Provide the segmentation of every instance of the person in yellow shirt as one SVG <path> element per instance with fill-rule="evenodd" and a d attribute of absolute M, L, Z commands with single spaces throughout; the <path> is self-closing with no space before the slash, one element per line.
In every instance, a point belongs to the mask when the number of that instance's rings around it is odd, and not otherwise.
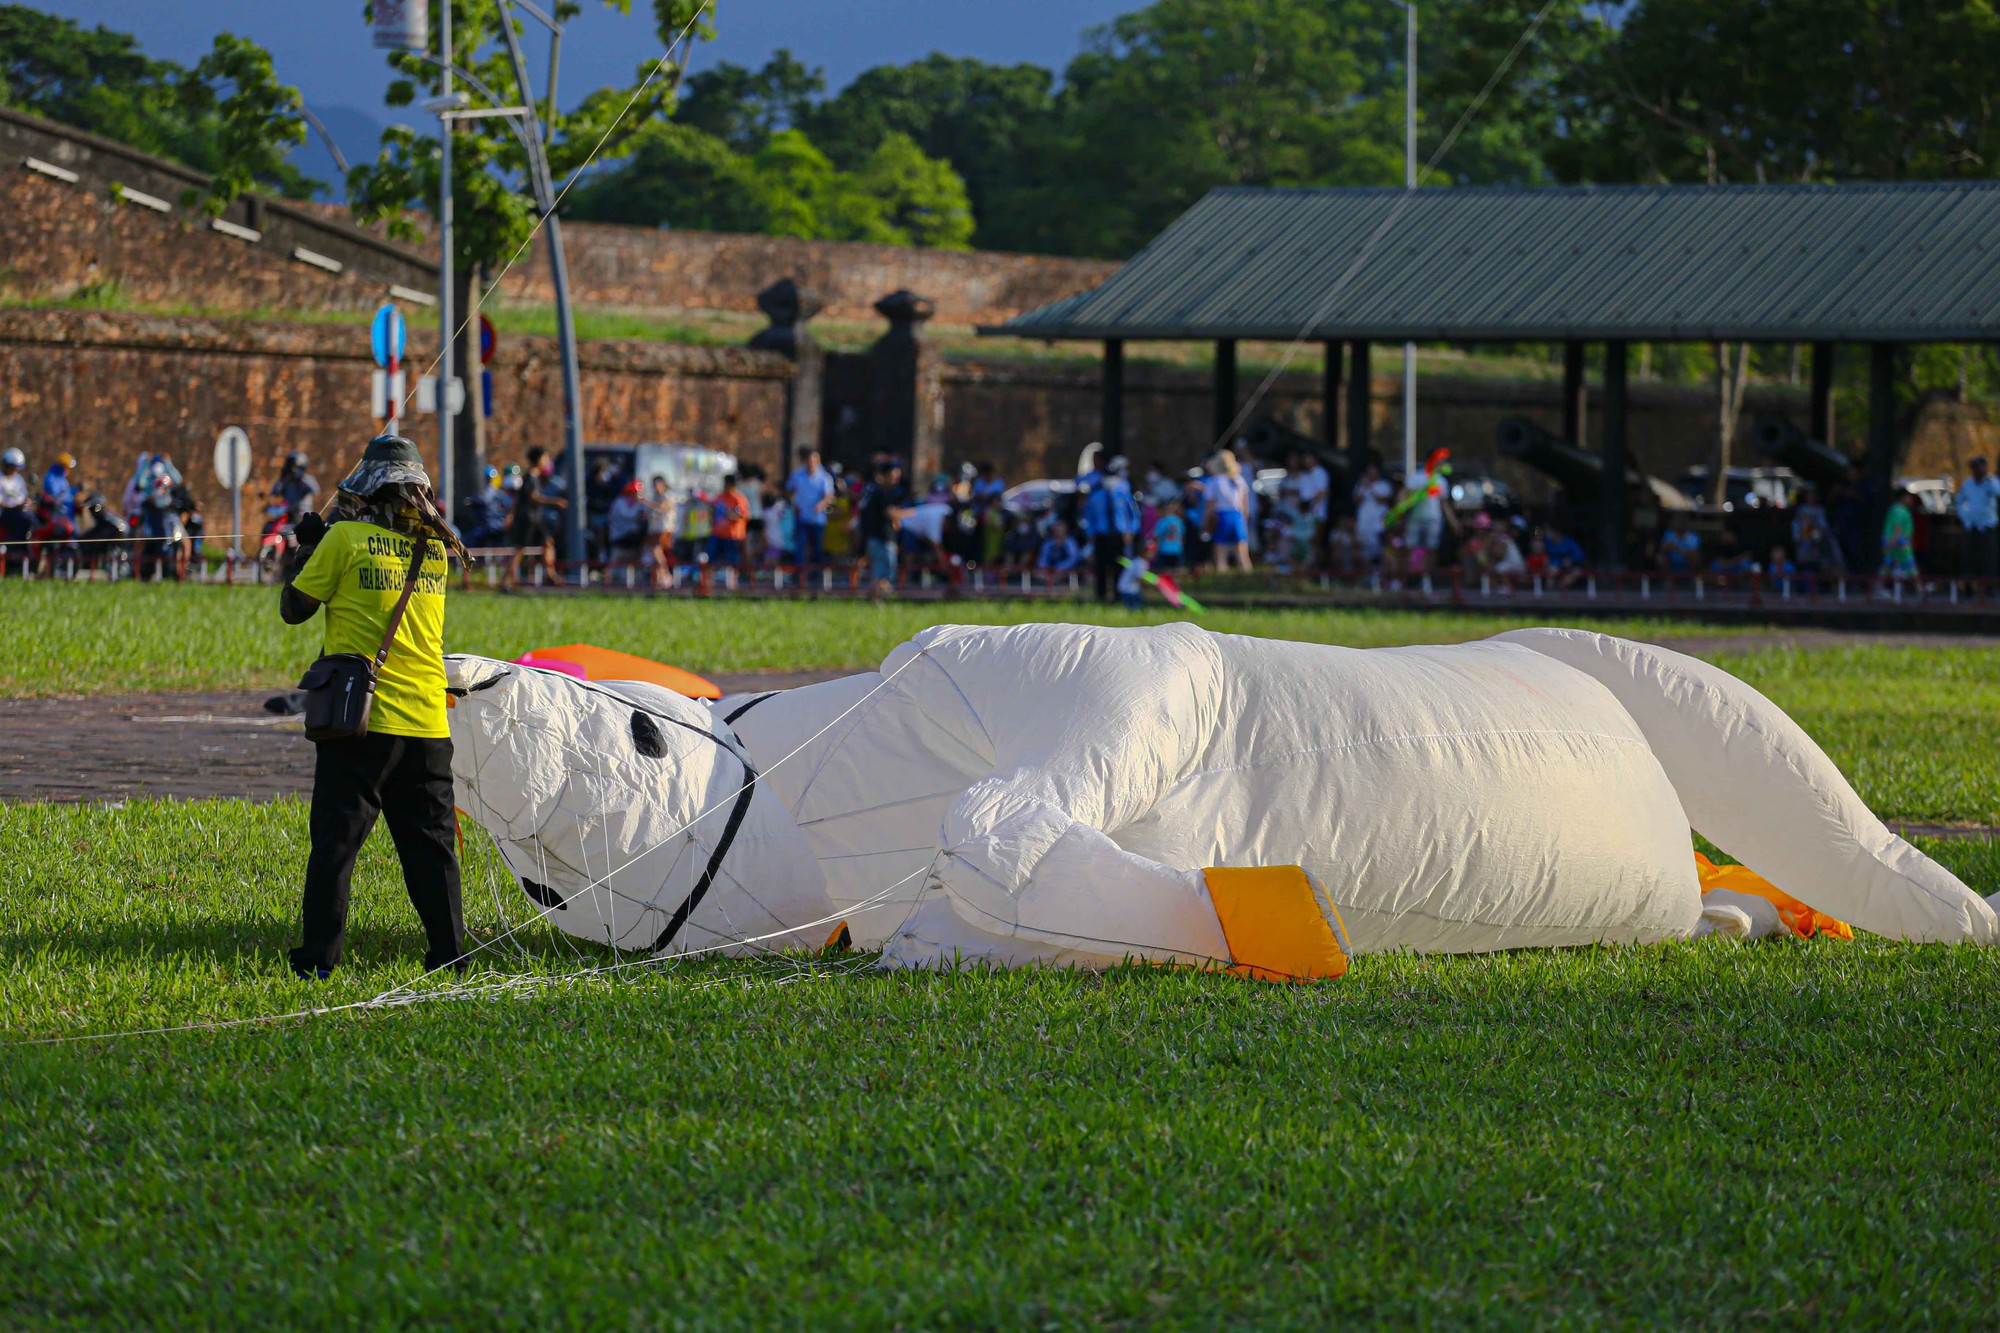
<path fill-rule="evenodd" d="M 281 593 L 280 614 L 288 624 L 300 624 L 324 610 L 323 653 L 378 654 L 419 540 L 426 547 L 417 582 L 381 672 L 365 735 L 318 742 L 310 821 L 311 847 L 305 875 L 301 944 L 290 952 L 291 968 L 303 979 L 326 979 L 341 959 L 353 864 L 378 815 L 386 815 L 409 895 L 426 931 L 426 970 L 463 965 L 463 930 L 442 638 L 449 553 L 470 559 L 436 508 L 418 448 L 405 438 L 376 436 L 324 514 L 309 514 L 295 526 L 301 544 Z"/>

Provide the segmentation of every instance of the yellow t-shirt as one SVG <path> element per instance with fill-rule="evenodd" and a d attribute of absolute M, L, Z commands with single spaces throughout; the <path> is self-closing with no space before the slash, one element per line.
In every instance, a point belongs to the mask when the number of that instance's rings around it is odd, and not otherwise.
<path fill-rule="evenodd" d="M 356 653 L 372 660 L 380 648 L 390 616 L 401 593 L 412 553 L 411 539 L 369 523 L 349 519 L 332 525 L 293 583 L 300 592 L 325 604 L 324 653 Z M 442 543 L 432 540 L 395 642 L 381 672 L 369 723 L 369 731 L 418 738 L 446 738 L 449 734 L 446 713 L 446 680 L 442 660 L 442 635 L 448 564 Z"/>

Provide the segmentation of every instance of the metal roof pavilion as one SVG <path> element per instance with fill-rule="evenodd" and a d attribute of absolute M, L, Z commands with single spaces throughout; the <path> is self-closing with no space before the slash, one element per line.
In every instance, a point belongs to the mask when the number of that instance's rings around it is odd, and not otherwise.
<path fill-rule="evenodd" d="M 1386 341 L 1643 341 L 1956 342 L 2000 339 L 2000 181 L 1907 184 L 1319 189 L 1221 188 L 1208 194 L 1100 287 L 1018 316 L 982 333 L 1055 339 L 1362 339 Z"/>

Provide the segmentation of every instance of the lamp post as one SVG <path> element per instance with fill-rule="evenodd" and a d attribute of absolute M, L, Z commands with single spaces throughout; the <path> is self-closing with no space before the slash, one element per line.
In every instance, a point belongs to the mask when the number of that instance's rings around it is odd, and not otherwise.
<path fill-rule="evenodd" d="M 1406 12 L 1405 185 L 1408 190 L 1417 189 L 1417 32 L 1418 16 L 1416 4 L 1400 0 L 1390 0 Z M 1414 477 L 1417 465 L 1416 424 L 1416 344 L 1407 340 L 1404 346 L 1403 434 L 1405 477 L 1406 484 Z"/>
<path fill-rule="evenodd" d="M 437 378 L 440 464 L 438 490 L 442 513 L 448 522 L 457 522 L 455 479 L 455 411 L 450 388 L 457 369 L 455 311 L 453 162 L 454 120 L 444 112 L 457 106 L 453 88 L 452 0 L 441 3 L 441 100 L 446 106 L 440 109 L 441 182 L 438 218 L 440 237 L 440 336 L 443 361 Z"/>

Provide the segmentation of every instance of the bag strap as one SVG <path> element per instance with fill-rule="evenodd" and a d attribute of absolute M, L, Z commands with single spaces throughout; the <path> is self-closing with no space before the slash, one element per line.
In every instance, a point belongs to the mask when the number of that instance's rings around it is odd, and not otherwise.
<path fill-rule="evenodd" d="M 374 660 L 374 668 L 377 673 L 382 669 L 390 652 L 401 622 L 415 589 L 422 565 L 427 556 L 428 538 L 420 536 L 412 539 L 413 551 L 402 592 L 390 615 L 381 647 Z"/>

